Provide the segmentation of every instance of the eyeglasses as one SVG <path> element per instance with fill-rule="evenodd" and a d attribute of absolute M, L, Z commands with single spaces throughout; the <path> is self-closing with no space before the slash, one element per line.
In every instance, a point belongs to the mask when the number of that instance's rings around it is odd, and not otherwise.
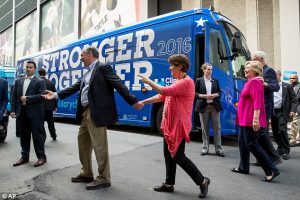
<path fill-rule="evenodd" d="M 288 78 L 291 79 L 297 79 L 295 78 Z"/>

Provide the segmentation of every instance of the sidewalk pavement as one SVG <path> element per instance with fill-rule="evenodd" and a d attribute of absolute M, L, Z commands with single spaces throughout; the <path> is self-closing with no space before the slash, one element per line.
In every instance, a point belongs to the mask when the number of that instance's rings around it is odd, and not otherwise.
<path fill-rule="evenodd" d="M 85 183 L 72 183 L 70 180 L 71 177 L 78 175 L 81 166 L 79 164 L 69 167 L 45 173 L 33 179 L 34 189 L 30 192 L 16 198 L 22 200 L 47 199 L 76 200 L 90 199 L 121 200 L 177 200 L 198 199 L 200 190 L 182 169 L 178 165 L 175 189 L 175 193 L 161 193 L 153 191 L 153 187 L 164 182 L 165 175 L 165 171 L 162 147 L 162 142 L 158 142 L 140 147 L 124 153 L 115 154 L 110 157 L 112 187 L 95 190 L 85 190 Z M 290 160 L 283 162 L 279 167 L 281 174 L 271 183 L 267 183 L 260 180 L 264 177 L 263 170 L 259 167 L 255 167 L 251 166 L 250 175 L 245 175 L 233 173 L 229 169 L 238 166 L 239 160 L 239 152 L 237 146 L 224 146 L 223 149 L 225 154 L 224 158 L 212 154 L 205 156 L 200 156 L 202 145 L 200 142 L 192 142 L 186 145 L 186 154 L 196 165 L 204 175 L 210 178 L 211 182 L 208 193 L 207 199 L 228 200 L 265 200 L 269 199 L 276 200 L 298 200 L 300 195 L 300 147 L 295 147 L 291 148 Z M 93 160 L 94 173 L 96 176 L 96 162 Z M 211 144 L 211 150 L 215 150 Z"/>

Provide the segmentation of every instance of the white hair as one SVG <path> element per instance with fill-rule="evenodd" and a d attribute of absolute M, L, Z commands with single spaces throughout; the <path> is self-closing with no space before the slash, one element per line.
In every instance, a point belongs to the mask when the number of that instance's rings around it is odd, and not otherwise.
<path fill-rule="evenodd" d="M 281 74 L 281 70 L 279 69 L 275 69 L 275 72 L 279 74 Z"/>
<path fill-rule="evenodd" d="M 266 56 L 265 52 L 261 51 L 257 51 L 253 53 L 253 57 L 258 57 L 263 59 L 264 61 Z"/>

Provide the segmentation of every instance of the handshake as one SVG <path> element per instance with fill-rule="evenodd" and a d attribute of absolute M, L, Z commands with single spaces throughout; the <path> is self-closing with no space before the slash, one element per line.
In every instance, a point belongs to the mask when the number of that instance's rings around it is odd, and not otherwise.
<path fill-rule="evenodd" d="M 49 100 L 57 99 L 59 97 L 55 95 L 55 93 L 49 90 L 45 90 L 45 94 L 41 95 L 44 99 Z M 137 103 L 133 104 L 133 107 L 138 110 L 141 110 L 144 106 L 144 105 L 143 101 L 138 101 Z"/>
<path fill-rule="evenodd" d="M 141 110 L 144 106 L 144 105 L 143 101 L 138 101 L 137 103 L 133 104 L 133 107 L 137 110 Z"/>

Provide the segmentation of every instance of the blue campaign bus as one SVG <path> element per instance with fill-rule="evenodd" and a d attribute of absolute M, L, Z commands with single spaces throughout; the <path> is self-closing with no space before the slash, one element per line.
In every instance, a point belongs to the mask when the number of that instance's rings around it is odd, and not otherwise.
<path fill-rule="evenodd" d="M 162 85 L 170 85 L 174 80 L 169 71 L 168 57 L 173 54 L 182 53 L 188 56 L 191 62 L 191 66 L 188 72 L 189 76 L 195 79 L 203 75 L 201 65 L 206 62 L 214 66 L 213 77 L 218 78 L 221 86 L 223 110 L 221 114 L 222 135 L 236 134 L 236 109 L 235 105 L 238 101 L 239 93 L 245 81 L 243 71 L 245 62 L 250 59 L 250 53 L 247 47 L 243 34 L 239 31 L 231 20 L 217 12 L 210 9 L 196 9 L 188 11 L 176 11 L 128 26 L 76 41 L 66 45 L 44 51 L 28 56 L 20 58 L 17 62 L 18 74 L 22 73 L 27 60 L 32 59 L 36 61 L 39 67 L 45 68 L 48 73 L 48 78 L 55 83 L 57 89 L 61 90 L 77 82 L 86 73 L 80 60 L 81 51 L 85 46 L 92 45 L 98 48 L 100 53 L 100 61 L 110 63 L 132 93 L 140 99 L 144 99 L 157 94 L 149 86 L 142 83 L 138 74 L 147 76 Z M 142 110 L 138 111 L 129 106 L 116 91 L 115 95 L 119 120 L 118 124 L 124 124 L 138 126 L 159 127 L 160 125 L 163 104 L 159 103 L 145 106 Z M 62 117 L 75 118 L 78 93 L 58 102 L 58 109 L 54 116 Z M 194 119 L 194 126 L 200 127 L 196 114 Z"/>
<path fill-rule="evenodd" d="M 10 112 L 10 101 L 12 85 L 14 84 L 16 69 L 17 68 L 6 66 L 0 66 L 0 78 L 3 78 L 7 80 L 8 82 L 8 92 L 9 102 L 7 107 L 7 111 Z"/>

